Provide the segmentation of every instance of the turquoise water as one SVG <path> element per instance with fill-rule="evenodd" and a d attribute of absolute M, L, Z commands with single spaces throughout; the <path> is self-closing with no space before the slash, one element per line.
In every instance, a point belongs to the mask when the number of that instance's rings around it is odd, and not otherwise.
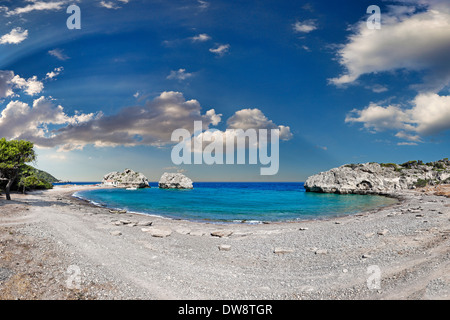
<path fill-rule="evenodd" d="M 152 188 L 135 190 L 115 189 L 99 189 L 77 192 L 74 196 L 90 201 L 98 205 L 118 209 L 125 209 L 132 212 L 150 214 L 179 219 L 183 219 L 200 221 L 235 222 L 288 221 L 310 219 L 318 219 L 346 215 L 395 203 L 395 199 L 380 196 L 324 194 L 306 193 L 302 183 L 194 183 L 194 190 L 178 190 L 158 189 L 157 184 L 151 183 Z"/>

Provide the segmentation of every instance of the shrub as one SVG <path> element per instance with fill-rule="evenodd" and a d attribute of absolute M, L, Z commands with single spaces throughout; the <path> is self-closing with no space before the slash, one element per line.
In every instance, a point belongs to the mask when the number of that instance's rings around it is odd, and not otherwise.
<path fill-rule="evenodd" d="M 381 163 L 380 166 L 383 167 L 391 167 L 395 169 L 397 169 L 397 164 L 391 163 Z"/>
<path fill-rule="evenodd" d="M 427 185 L 429 181 L 424 179 L 418 179 L 416 183 L 414 185 L 419 188 L 427 186 Z"/>

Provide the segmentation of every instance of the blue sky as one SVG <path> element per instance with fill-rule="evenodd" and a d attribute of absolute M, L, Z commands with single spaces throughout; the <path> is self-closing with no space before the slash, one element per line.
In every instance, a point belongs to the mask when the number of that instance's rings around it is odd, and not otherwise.
<path fill-rule="evenodd" d="M 304 181 L 307 176 L 342 164 L 373 161 L 401 163 L 413 159 L 431 161 L 448 157 L 450 130 L 450 4 L 445 0 L 352 1 L 201 1 L 193 0 L 171 1 L 107 0 L 102 1 L 28 0 L 29 1 L 0 1 L 0 136 L 10 139 L 28 139 L 35 143 L 38 156 L 36 166 L 60 178 L 81 181 L 100 181 L 104 174 L 129 168 L 142 172 L 156 182 L 164 171 L 183 171 L 195 181 Z M 260 165 L 173 165 L 170 156 L 171 149 L 170 134 L 176 128 L 190 128 L 195 120 L 203 120 L 206 129 L 224 130 L 231 127 L 283 128 L 285 134 L 280 143 L 280 170 L 276 176 L 259 176 Z M 66 28 L 67 6 L 77 4 L 81 11 L 81 30 Z M 365 21 L 371 16 L 365 12 L 370 4 L 381 8 L 381 29 L 369 29 Z"/>

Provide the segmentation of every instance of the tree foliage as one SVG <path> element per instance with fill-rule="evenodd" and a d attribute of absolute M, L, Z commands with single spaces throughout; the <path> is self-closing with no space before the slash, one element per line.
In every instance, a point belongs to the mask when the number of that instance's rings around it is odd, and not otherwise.
<path fill-rule="evenodd" d="M 34 161 L 36 157 L 33 147 L 33 143 L 23 140 L 14 140 L 8 141 L 4 138 L 0 138 L 0 175 L 2 179 L 7 181 L 5 189 L 6 196 L 7 200 L 11 200 L 10 195 L 10 191 L 11 187 L 18 176 L 20 171 L 25 165 L 25 163 Z"/>

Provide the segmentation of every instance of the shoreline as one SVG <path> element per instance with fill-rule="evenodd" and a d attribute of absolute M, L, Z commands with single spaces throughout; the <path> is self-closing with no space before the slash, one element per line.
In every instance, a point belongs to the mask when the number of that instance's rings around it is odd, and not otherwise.
<path fill-rule="evenodd" d="M 261 224 L 196 222 L 131 213 L 111 213 L 110 209 L 92 205 L 84 200 L 73 198 L 71 194 L 87 187 L 82 186 L 34 192 L 26 195 L 14 194 L 12 203 L 0 198 L 0 299 L 277 299 L 450 299 L 450 198 L 413 191 L 401 193 L 402 200 L 395 204 L 367 212 L 326 219 Z M 374 265 L 381 269 L 381 290 L 372 290 L 367 287 L 367 268 Z M 67 272 L 71 266 L 79 267 L 81 283 L 72 289 L 67 286 L 70 276 Z"/>
<path fill-rule="evenodd" d="M 230 221 L 201 219 L 197 220 L 182 218 L 176 218 L 153 213 L 139 212 L 129 211 L 125 208 L 121 208 L 109 207 L 105 205 L 97 204 L 93 201 L 74 195 L 80 191 L 84 191 L 104 189 L 116 189 L 113 187 L 95 185 L 85 186 L 80 185 L 79 187 L 87 187 L 72 194 L 67 194 L 70 198 L 78 200 L 83 204 L 100 208 L 119 211 L 123 210 L 127 211 L 126 213 L 153 217 L 178 221 L 194 222 L 199 223 L 207 223 L 228 225 L 241 224 L 258 225 L 262 224 L 285 223 L 295 223 L 311 221 L 326 221 L 330 219 L 336 219 L 354 215 L 367 213 L 378 210 L 387 209 L 391 207 L 402 203 L 406 199 L 403 195 L 399 193 L 372 195 L 367 196 L 380 196 L 395 199 L 399 202 L 378 206 L 373 208 L 369 208 L 355 212 L 338 215 L 332 215 L 320 218 L 310 218 L 291 220 L 254 220 Z M 253 222 L 246 222 L 248 221 L 255 221 Z"/>

